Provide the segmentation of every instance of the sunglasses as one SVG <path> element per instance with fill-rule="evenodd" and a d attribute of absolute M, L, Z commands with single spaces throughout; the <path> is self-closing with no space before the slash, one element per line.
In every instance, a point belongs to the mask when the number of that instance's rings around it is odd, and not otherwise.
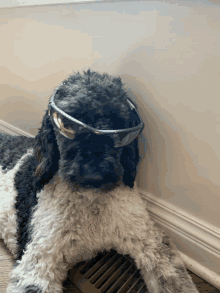
<path fill-rule="evenodd" d="M 136 126 L 131 128 L 111 130 L 102 130 L 94 128 L 74 118 L 66 113 L 56 106 L 54 102 L 54 97 L 57 91 L 53 94 L 49 103 L 49 114 L 62 135 L 70 139 L 74 139 L 76 133 L 82 132 L 82 130 L 94 133 L 98 135 L 106 135 L 112 138 L 114 142 L 114 147 L 116 148 L 125 146 L 132 142 L 142 131 L 144 127 L 144 124 L 133 103 L 128 99 L 127 100 L 129 106 L 131 110 L 135 113 L 139 120 L 139 124 Z M 65 116 L 70 122 L 70 127 L 66 128 L 64 126 L 63 119 Z"/>

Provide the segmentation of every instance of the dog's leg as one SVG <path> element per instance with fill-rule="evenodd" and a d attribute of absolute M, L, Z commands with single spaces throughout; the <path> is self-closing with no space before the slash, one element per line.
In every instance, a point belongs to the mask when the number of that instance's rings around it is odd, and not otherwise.
<path fill-rule="evenodd" d="M 3 239 L 6 245 L 12 253 L 14 255 L 15 255 L 16 247 L 16 218 L 14 206 L 14 200 L 16 193 L 14 190 L 13 186 L 0 186 L 0 239 Z"/>
<path fill-rule="evenodd" d="M 20 260 L 17 260 L 10 277 L 10 282 L 7 289 L 7 293 L 62 293 L 62 282 L 66 279 L 68 267 L 64 257 L 66 249 L 66 247 L 70 245 L 71 239 L 64 232 L 68 229 L 65 225 L 68 221 L 63 220 L 63 215 L 58 213 L 58 205 L 50 204 L 51 199 L 46 193 L 45 197 L 49 197 L 47 204 L 42 198 L 44 194 L 41 194 L 38 204 L 33 214 L 31 223 L 29 227 L 30 231 L 30 240 L 27 244 L 23 254 Z"/>
<path fill-rule="evenodd" d="M 147 239 L 140 239 L 139 235 L 135 238 L 131 238 L 123 239 L 119 245 L 118 252 L 124 254 L 129 254 L 134 260 L 138 269 L 140 269 L 146 284 L 150 293 L 198 293 L 196 288 L 186 270 L 181 259 L 180 260 L 179 254 L 175 247 L 168 237 L 164 235 L 163 231 L 162 231 L 151 222 L 152 226 L 147 232 Z"/>
<path fill-rule="evenodd" d="M 22 259 L 16 262 L 15 266 L 11 272 L 10 278 L 10 282 L 7 289 L 7 293 L 60 293 L 63 291 L 62 284 L 67 276 L 67 265 L 65 262 L 63 255 L 63 248 L 57 240 L 58 244 L 50 238 L 48 238 L 48 241 L 51 241 L 50 246 L 47 241 L 45 234 L 45 238 L 38 239 L 37 242 L 35 238 L 31 243 L 28 244 L 27 249 L 22 257 Z"/>
<path fill-rule="evenodd" d="M 16 173 L 20 167 L 26 159 L 28 157 L 33 153 L 32 149 L 29 149 L 26 154 L 25 153 L 17 163 L 14 168 L 4 173 L 1 166 L 0 169 L 0 239 L 3 239 L 5 243 L 13 255 L 15 255 L 16 249 L 16 217 L 15 204 L 17 192 L 14 186 L 14 178 Z"/>

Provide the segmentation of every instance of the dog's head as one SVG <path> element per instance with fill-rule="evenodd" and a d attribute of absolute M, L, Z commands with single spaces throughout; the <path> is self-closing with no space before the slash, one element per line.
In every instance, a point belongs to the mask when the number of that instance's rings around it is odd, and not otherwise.
<path fill-rule="evenodd" d="M 137 138 L 125 146 L 116 147 L 117 133 L 114 138 L 108 134 L 100 134 L 83 127 L 79 127 L 77 131 L 73 130 L 73 122 L 64 116 L 59 116 L 57 121 L 56 111 L 52 114 L 46 111 L 41 128 L 36 136 L 35 149 L 39 164 L 36 170 L 36 175 L 45 178 L 50 178 L 57 172 L 64 180 L 78 184 L 87 187 L 110 189 L 117 185 L 121 180 L 126 185 L 132 188 L 134 184 L 139 158 L 138 143 Z M 54 97 L 54 102 L 59 109 L 74 118 L 88 126 L 100 130 L 114 130 L 131 128 L 136 126 L 139 122 L 139 117 L 131 108 L 128 102 L 126 93 L 123 89 L 121 79 L 112 77 L 107 74 L 100 74 L 89 70 L 81 74 L 79 73 L 72 75 L 62 83 L 56 91 Z M 57 123 L 58 119 L 61 124 L 61 129 Z M 66 137 L 65 133 L 71 136 Z"/>

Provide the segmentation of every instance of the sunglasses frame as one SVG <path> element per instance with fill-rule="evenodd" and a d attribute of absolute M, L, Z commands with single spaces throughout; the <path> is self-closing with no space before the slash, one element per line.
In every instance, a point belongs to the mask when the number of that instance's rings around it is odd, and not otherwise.
<path fill-rule="evenodd" d="M 136 113 L 139 118 L 140 122 L 141 123 L 137 126 L 130 128 L 123 129 L 109 130 L 102 130 L 94 128 L 78 120 L 67 114 L 59 108 L 56 105 L 54 101 L 54 97 L 57 91 L 57 89 L 52 96 L 49 102 L 49 116 L 50 114 L 51 107 L 52 108 L 57 112 L 65 117 L 71 121 L 72 121 L 81 126 L 99 135 L 105 134 L 106 135 L 111 134 L 115 134 L 124 132 L 124 133 L 128 132 L 128 133 L 136 131 L 140 129 L 140 131 L 138 135 L 140 134 L 144 127 L 144 124 L 134 104 L 127 98 L 128 103 L 131 109 L 131 110 L 135 110 Z M 72 131 L 67 129 L 64 130 L 67 132 L 72 133 Z M 56 122 L 56 124 L 59 129 L 60 127 Z M 70 137 L 67 138 L 71 139 Z M 63 130 L 61 129 L 60 129 L 61 131 Z"/>

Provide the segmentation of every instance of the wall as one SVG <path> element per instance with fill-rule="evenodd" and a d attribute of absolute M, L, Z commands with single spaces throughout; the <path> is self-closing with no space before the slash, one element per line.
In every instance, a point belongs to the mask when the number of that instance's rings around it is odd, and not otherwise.
<path fill-rule="evenodd" d="M 59 83 L 74 71 L 89 68 L 121 76 L 130 94 L 137 102 L 146 125 L 140 144 L 142 157 L 138 179 L 138 186 L 143 190 L 148 191 L 157 197 L 214 226 L 219 231 L 220 184 L 219 180 L 220 160 L 220 101 L 219 97 L 220 59 L 220 6 L 207 1 L 170 1 L 165 2 L 161 1 L 127 1 L 45 6 L 0 9 L 1 24 L 0 29 L 1 38 L 0 71 L 0 119 L 34 135 L 36 134 L 50 95 Z"/>

